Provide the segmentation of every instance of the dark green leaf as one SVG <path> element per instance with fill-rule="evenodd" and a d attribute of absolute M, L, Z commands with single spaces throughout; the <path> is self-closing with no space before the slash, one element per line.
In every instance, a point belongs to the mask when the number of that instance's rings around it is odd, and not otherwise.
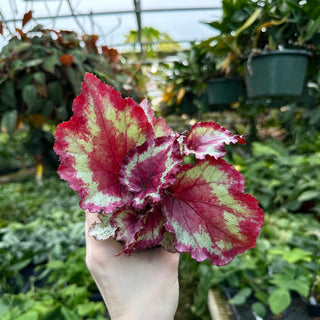
<path fill-rule="evenodd" d="M 264 318 L 266 314 L 266 310 L 265 306 L 262 303 L 258 302 L 254 302 L 256 303 L 252 304 L 251 308 L 253 313 L 257 315 L 261 318 L 264 319 Z"/>
<path fill-rule="evenodd" d="M 55 106 L 53 102 L 50 100 L 46 100 L 43 106 L 42 110 L 42 114 L 45 118 L 49 118 L 53 111 Z"/>
<path fill-rule="evenodd" d="M 30 257 L 29 259 L 23 260 L 16 263 L 10 266 L 9 265 L 9 270 L 15 272 L 17 272 L 21 270 L 27 266 L 27 265 L 31 263 L 32 259 Z"/>
<path fill-rule="evenodd" d="M 11 80 L 9 80 L 2 84 L 1 89 L 1 93 L 0 97 L 3 104 L 12 108 L 15 108 L 16 106 L 15 87 L 15 85 L 13 81 Z"/>
<path fill-rule="evenodd" d="M 244 287 L 246 288 L 242 288 L 233 298 L 229 300 L 229 303 L 236 305 L 240 305 L 245 303 L 247 299 L 251 294 L 252 293 L 252 289 L 248 287 Z"/>
<path fill-rule="evenodd" d="M 55 67 L 60 64 L 60 62 L 56 55 L 52 55 L 43 60 L 42 66 L 43 70 L 44 70 L 50 73 L 55 74 Z"/>
<path fill-rule="evenodd" d="M 24 101 L 28 107 L 28 113 L 35 113 L 40 110 L 41 105 L 41 101 L 39 97 L 38 98 L 37 90 L 35 86 L 30 84 L 24 87 L 22 93 L 22 97 Z"/>
<path fill-rule="evenodd" d="M 66 68 L 66 70 L 67 76 L 73 88 L 74 92 L 76 95 L 79 94 L 81 87 L 82 80 L 83 80 L 80 73 L 77 71 L 69 67 L 70 68 Z"/>
<path fill-rule="evenodd" d="M 56 113 L 57 111 L 57 115 L 58 119 L 63 120 L 67 120 L 68 116 L 68 113 L 66 107 L 62 105 L 63 106 L 60 106 L 58 107 Z"/>
<path fill-rule="evenodd" d="M 8 111 L 3 114 L 1 121 L 1 128 L 5 130 L 11 137 L 16 127 L 17 122 L 18 114 L 16 110 L 11 110 L 13 111 Z"/>
<path fill-rule="evenodd" d="M 33 74 L 33 77 L 35 81 L 41 85 L 45 85 L 46 81 L 46 77 L 45 73 L 41 72 L 37 72 Z"/>
<path fill-rule="evenodd" d="M 55 81 L 48 83 L 48 98 L 53 101 L 54 105 L 58 105 L 62 102 L 63 98 L 63 92 L 62 87 L 60 83 L 56 81 Z"/>
<path fill-rule="evenodd" d="M 40 65 L 43 61 L 42 59 L 36 58 L 38 59 L 33 59 L 25 62 L 23 66 L 25 67 L 23 68 L 27 68 L 34 67 Z"/>

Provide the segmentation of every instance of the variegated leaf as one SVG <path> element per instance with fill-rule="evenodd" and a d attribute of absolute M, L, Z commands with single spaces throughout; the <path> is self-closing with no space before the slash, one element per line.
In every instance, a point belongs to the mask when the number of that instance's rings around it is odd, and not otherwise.
<path fill-rule="evenodd" d="M 190 252 L 192 257 L 198 261 L 210 259 L 211 263 L 217 265 L 223 265 L 231 261 L 235 255 L 255 246 L 256 240 L 264 220 L 263 213 L 258 204 L 257 200 L 248 194 L 244 194 L 244 180 L 241 174 L 232 166 L 221 159 L 216 160 L 212 156 L 204 160 L 197 160 L 194 166 L 190 165 L 184 165 L 179 173 L 173 187 L 173 194 L 168 193 L 164 200 L 163 212 L 166 218 L 165 227 L 168 231 L 175 234 L 175 247 L 180 252 Z"/>
<path fill-rule="evenodd" d="M 175 136 L 178 134 L 170 128 L 168 126 L 164 120 L 163 118 L 157 118 L 154 116 L 154 112 L 150 107 L 146 98 L 140 104 L 139 106 L 144 110 L 147 117 L 153 128 L 156 137 L 169 136 Z"/>
<path fill-rule="evenodd" d="M 225 144 L 236 143 L 240 143 L 245 144 L 245 140 L 242 136 L 234 135 L 223 127 L 216 123 L 212 122 L 200 122 L 193 125 L 190 132 L 187 136 L 184 141 L 184 153 L 187 155 L 191 154 L 195 154 L 197 159 L 204 159 L 207 155 L 211 155 L 217 159 L 224 156 L 226 153 L 224 146 Z"/>
<path fill-rule="evenodd" d="M 114 228 L 116 228 L 116 234 L 115 238 L 123 244 L 123 253 L 130 254 L 136 250 L 150 248 L 158 246 L 162 239 L 165 231 L 163 224 L 164 217 L 159 206 L 155 206 L 143 213 L 141 211 L 138 215 L 134 208 L 128 209 L 120 209 L 114 212 L 111 219 L 111 223 Z"/>
<path fill-rule="evenodd" d="M 71 188 L 77 191 L 81 199 L 80 206 L 84 209 L 94 212 L 102 210 L 107 214 L 124 204 L 121 194 L 121 187 L 119 183 L 119 171 L 122 160 L 131 148 L 143 144 L 146 140 L 154 138 L 154 132 L 143 109 L 130 98 L 124 99 L 111 87 L 103 83 L 91 74 L 86 74 L 81 93 L 74 101 L 73 106 L 74 116 L 67 122 L 61 123 L 57 128 L 55 136 L 56 140 L 54 150 L 59 155 L 61 163 L 58 172 L 61 178 L 68 181 Z"/>
<path fill-rule="evenodd" d="M 120 174 L 119 176 L 121 184 L 133 195 L 132 204 L 136 209 L 142 209 L 148 202 L 153 204 L 161 200 L 161 191 L 169 185 L 173 183 L 175 179 L 175 175 L 179 169 L 179 167 L 182 162 L 182 158 L 180 154 L 180 147 L 175 137 L 161 137 L 146 141 L 145 143 L 140 146 L 131 149 L 123 160 L 120 170 Z"/>

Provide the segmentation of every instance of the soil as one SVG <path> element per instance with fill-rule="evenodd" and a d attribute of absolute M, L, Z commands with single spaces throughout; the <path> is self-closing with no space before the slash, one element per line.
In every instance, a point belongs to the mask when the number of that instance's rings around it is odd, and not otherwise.
<path fill-rule="evenodd" d="M 302 300 L 297 298 L 293 300 L 289 308 L 288 308 L 283 312 L 279 315 L 273 315 L 269 309 L 267 312 L 267 314 L 264 320 L 313 320 L 308 314 L 306 310 L 306 305 Z M 235 316 L 235 320 L 255 320 L 255 318 L 251 311 L 251 304 L 241 306 L 237 306 L 232 308 L 234 312 Z"/>
<path fill-rule="evenodd" d="M 278 315 L 274 315 L 268 307 L 267 309 L 267 314 L 263 320 L 318 320 L 311 317 L 307 312 L 307 306 L 303 300 L 297 295 L 291 297 L 292 301 L 291 305 L 284 311 Z M 256 320 L 256 319 L 251 310 L 251 305 L 257 300 L 250 299 L 250 301 L 243 305 L 231 305 L 231 307 L 235 317 L 235 320 Z M 234 293 L 232 288 L 230 291 L 228 288 L 222 288 L 227 298 L 230 299 Z"/>

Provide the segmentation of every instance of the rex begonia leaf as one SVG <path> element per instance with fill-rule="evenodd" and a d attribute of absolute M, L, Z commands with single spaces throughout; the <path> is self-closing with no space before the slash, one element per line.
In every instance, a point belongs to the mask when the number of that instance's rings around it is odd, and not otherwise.
<path fill-rule="evenodd" d="M 130 98 L 122 99 L 121 95 L 111 87 L 103 83 L 92 74 L 86 74 L 81 93 L 74 101 L 73 106 L 74 116 L 67 122 L 61 123 L 57 128 L 55 136 L 56 140 L 54 150 L 59 155 L 61 163 L 58 170 L 60 177 L 68 182 L 71 188 L 77 191 L 81 199 L 80 206 L 94 213 L 103 209 L 105 213 L 110 213 L 115 209 L 123 205 L 123 199 L 121 195 L 121 187 L 119 183 L 119 171 L 122 160 L 131 148 L 142 144 L 149 139 L 154 138 L 154 132 L 143 109 Z"/>
<path fill-rule="evenodd" d="M 110 221 L 113 227 L 116 228 L 115 238 L 123 244 L 123 253 L 130 254 L 135 250 L 156 247 L 162 240 L 165 230 L 163 225 L 164 217 L 159 206 L 154 206 L 149 211 L 144 214 L 138 214 L 133 208 L 129 209 L 121 209 L 117 210 L 113 213 Z"/>
<path fill-rule="evenodd" d="M 244 144 L 246 142 L 242 136 L 234 135 L 229 131 L 223 127 L 216 123 L 212 122 L 200 122 L 194 124 L 191 128 L 190 132 L 186 137 L 184 141 L 184 153 L 187 155 L 191 154 L 195 154 L 197 159 L 204 159 L 206 155 L 210 155 L 217 159 L 224 156 L 226 153 L 224 146 L 224 144 L 236 143 L 240 143 Z"/>
<path fill-rule="evenodd" d="M 158 118 L 154 116 L 154 112 L 150 107 L 148 103 L 147 99 L 144 99 L 139 105 L 145 112 L 146 115 L 153 128 L 156 137 L 169 136 L 174 136 L 178 134 L 170 128 L 168 126 L 163 118 Z"/>
<path fill-rule="evenodd" d="M 142 209 L 148 202 L 155 203 L 161 201 L 161 191 L 175 181 L 175 176 L 183 160 L 180 154 L 180 147 L 175 137 L 161 137 L 149 140 L 140 146 L 131 149 L 125 157 L 120 168 L 120 173 L 119 177 L 121 183 L 127 190 L 133 194 L 132 205 L 138 209 Z"/>
<path fill-rule="evenodd" d="M 190 252 L 192 257 L 198 261 L 202 261 L 209 258 L 212 264 L 223 265 L 231 261 L 235 255 L 255 246 L 256 240 L 263 223 L 263 213 L 258 204 L 257 200 L 248 194 L 244 194 L 244 179 L 238 171 L 222 159 L 215 160 L 212 156 L 202 160 L 197 160 L 194 166 L 187 164 L 182 167 L 172 188 L 174 190 L 172 194 L 168 194 L 164 200 L 163 211 L 166 218 L 165 227 L 168 231 L 175 234 L 175 248 L 181 252 Z"/>

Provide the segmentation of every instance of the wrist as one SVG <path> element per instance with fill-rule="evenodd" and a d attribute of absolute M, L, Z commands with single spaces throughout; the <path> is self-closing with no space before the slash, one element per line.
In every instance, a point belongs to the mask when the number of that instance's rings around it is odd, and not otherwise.
<path fill-rule="evenodd" d="M 162 310 L 158 310 L 146 308 L 139 311 L 129 312 L 129 311 L 122 314 L 117 317 L 112 317 L 111 315 L 111 320 L 151 320 L 149 319 L 156 320 L 173 320 L 175 315 L 175 312 L 171 313 L 165 313 L 163 309 Z"/>

